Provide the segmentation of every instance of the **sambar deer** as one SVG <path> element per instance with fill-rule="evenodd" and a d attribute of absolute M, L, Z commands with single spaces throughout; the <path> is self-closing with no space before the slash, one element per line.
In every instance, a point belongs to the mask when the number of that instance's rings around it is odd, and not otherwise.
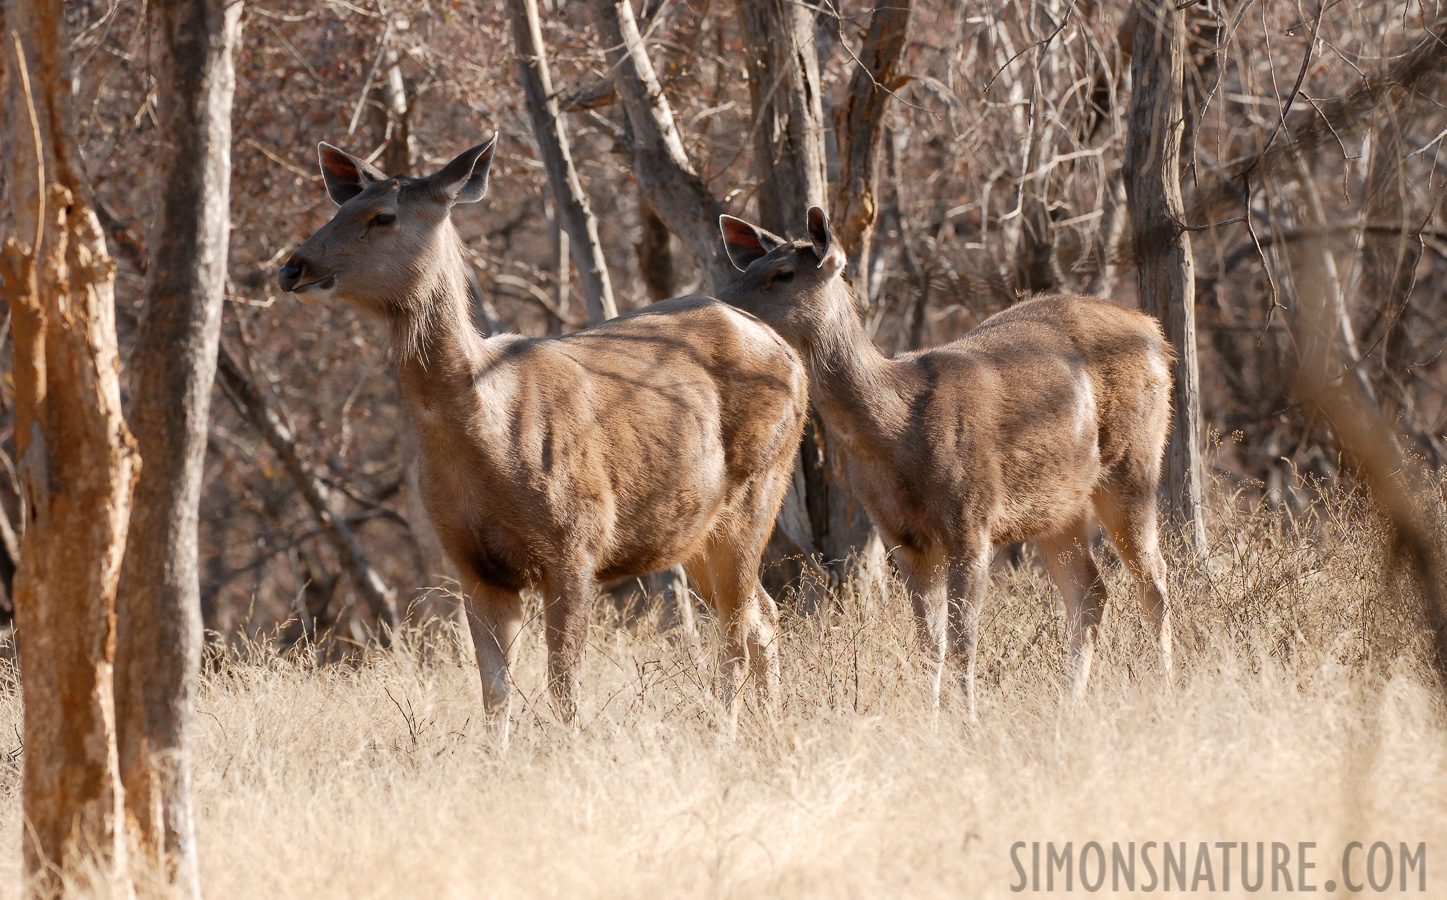
<path fill-rule="evenodd" d="M 734 217 L 722 216 L 721 228 L 730 258 L 744 274 L 718 297 L 771 324 L 806 360 L 811 398 L 830 435 L 843 439 L 849 482 L 892 550 L 910 595 L 930 664 L 930 701 L 937 710 L 951 601 L 959 613 L 956 649 L 964 661 L 963 683 L 970 720 L 977 719 L 974 680 L 977 635 L 992 546 L 1033 538 L 1066 602 L 1073 695 L 1079 700 L 1087 684 L 1105 591 L 1089 547 L 1089 514 L 1093 505 L 1141 588 L 1141 607 L 1156 633 L 1168 684 L 1170 679 L 1171 631 L 1164 562 L 1157 543 L 1156 491 L 1168 425 L 1171 351 L 1154 318 L 1084 296 L 1046 296 L 1017 303 L 951 344 L 887 359 L 875 348 L 862 326 L 853 292 L 843 276 L 845 260 L 823 211 L 815 206 L 806 214 L 808 239 L 791 242 Z"/>
<path fill-rule="evenodd" d="M 423 501 L 442 544 L 461 575 L 488 717 L 506 738 L 511 671 L 523 618 L 522 588 L 533 588 L 543 596 L 550 687 L 564 721 L 576 723 L 579 663 L 598 582 L 636 576 L 681 563 L 721 619 L 720 693 L 729 727 L 735 726 L 750 659 L 765 697 L 777 680 L 776 607 L 758 580 L 761 555 L 788 484 L 808 402 L 804 370 L 796 353 L 759 320 L 707 297 L 678 298 L 567 336 L 537 339 L 508 334 L 484 339 L 470 321 L 466 263 L 450 209 L 484 197 L 497 136 L 424 178 L 389 177 L 365 162 L 322 142 L 318 151 L 327 192 L 340 209 L 280 269 L 280 286 L 306 302 L 340 298 L 385 322 L 403 396 L 418 430 Z"/>

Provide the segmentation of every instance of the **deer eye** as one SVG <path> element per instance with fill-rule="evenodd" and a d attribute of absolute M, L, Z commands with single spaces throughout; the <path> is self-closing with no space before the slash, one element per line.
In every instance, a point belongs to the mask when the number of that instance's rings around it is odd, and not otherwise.
<path fill-rule="evenodd" d="M 772 276 L 771 281 L 775 283 L 786 282 L 792 280 L 795 274 L 793 270 L 787 269 L 776 271 Z"/>
<path fill-rule="evenodd" d="M 397 219 L 395 214 L 383 212 L 373 216 L 369 222 L 369 226 L 384 226 L 392 224 Z"/>

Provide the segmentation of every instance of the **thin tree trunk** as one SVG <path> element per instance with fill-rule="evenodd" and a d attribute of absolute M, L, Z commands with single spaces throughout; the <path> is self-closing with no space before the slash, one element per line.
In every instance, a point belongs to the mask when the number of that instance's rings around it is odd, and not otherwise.
<path fill-rule="evenodd" d="M 1114 291 L 1117 274 L 1120 267 L 1119 247 L 1124 231 L 1127 199 L 1124 181 L 1125 172 L 1121 171 L 1109 179 L 1105 189 L 1100 223 L 1090 242 L 1095 264 L 1080 287 L 1083 294 L 1110 298 Z M 1107 122 L 1116 122 L 1119 92 L 1116 86 L 1121 84 L 1120 69 L 1130 64 L 1132 58 L 1135 23 L 1139 16 L 1137 7 L 1131 7 L 1115 33 L 1119 56 L 1106 56 L 1094 73 L 1090 92 L 1091 108 L 1081 140 L 1087 143 L 1093 141 Z M 1088 19 L 1097 11 L 1092 7 L 1085 14 Z"/>
<path fill-rule="evenodd" d="M 1342 367 L 1353 362 L 1343 344 L 1331 273 L 1314 261 L 1327 259 L 1330 253 L 1319 238 L 1310 240 L 1291 278 L 1296 289 L 1297 389 L 1304 403 L 1328 422 L 1336 441 L 1352 468 L 1390 522 L 1395 560 L 1405 564 L 1407 574 L 1416 582 L 1424 620 L 1433 639 L 1431 659 L 1441 684 L 1447 686 L 1447 573 L 1442 566 L 1447 550 L 1443 545 L 1441 517 L 1431 499 L 1433 479 L 1401 451 L 1396 431 L 1381 413 L 1371 393 L 1355 378 L 1343 377 Z"/>
<path fill-rule="evenodd" d="M 1114 291 L 1119 264 L 1119 248 L 1127 218 L 1124 213 L 1127 201 L 1124 183 L 1120 178 L 1114 178 L 1106 185 L 1100 224 L 1092 239 L 1097 264 L 1082 284 L 1081 292 L 1087 295 L 1102 297 L 1111 297 Z"/>
<path fill-rule="evenodd" d="M 1126 161 L 1128 203 L 1134 230 L 1141 307 L 1158 318 L 1177 355 L 1173 366 L 1172 425 L 1164 462 L 1162 484 L 1168 520 L 1183 530 L 1188 542 L 1197 553 L 1206 548 L 1203 495 L 1202 431 L 1194 301 L 1194 263 L 1188 235 L 1183 229 L 1184 211 L 1180 183 L 1180 155 L 1183 124 L 1182 103 L 1185 39 L 1183 14 L 1172 0 L 1139 0 L 1132 63 L 1132 91 Z"/>
<path fill-rule="evenodd" d="M 1037 176 L 1037 172 L 1054 157 L 1059 110 L 1050 108 L 1049 92 L 1056 83 L 1060 56 L 1043 43 L 1059 25 L 1055 20 L 1061 13 L 1055 0 L 1037 0 L 1026 15 L 1027 35 L 1035 46 L 1035 63 L 1031 69 L 1029 116 L 1026 151 L 1023 158 L 1019 184 L 1020 226 L 1015 255 L 1015 287 L 1017 291 L 1033 294 L 1054 291 L 1060 281 L 1055 264 L 1055 226 L 1049 200 L 1062 179 L 1056 166 L 1047 174 Z"/>
<path fill-rule="evenodd" d="M 140 864 L 152 868 L 179 894 L 200 897 L 191 784 L 191 736 L 203 640 L 199 585 L 197 528 L 211 395 L 225 286 L 229 228 L 230 122 L 234 80 L 232 50 L 239 36 L 241 3 L 236 0 L 162 0 L 153 4 L 157 38 L 153 54 L 159 83 L 160 155 L 156 219 L 150 243 L 147 295 L 131 360 L 132 425 L 144 465 L 138 481 L 131 530 L 117 601 L 116 697 L 120 761 L 131 835 Z"/>
<path fill-rule="evenodd" d="M 257 386 L 223 345 L 219 351 L 217 375 L 219 381 L 237 407 L 255 427 L 275 453 L 312 510 L 338 557 L 353 586 L 382 626 L 379 637 L 384 646 L 389 645 L 391 632 L 397 628 L 399 621 L 394 590 L 388 586 L 368 560 L 342 514 L 333 508 L 328 487 L 310 472 L 297 449 L 295 436 L 273 409 Z"/>
<path fill-rule="evenodd" d="M 808 206 L 827 206 L 827 185 L 822 95 L 814 37 L 814 8 L 789 0 L 742 0 L 740 7 L 743 21 L 751 103 L 760 224 L 777 234 L 800 231 Z"/>
<path fill-rule="evenodd" d="M 529 112 L 561 228 L 567 236 L 571 254 L 583 288 L 590 324 L 597 324 L 618 315 L 605 260 L 597 232 L 597 222 L 591 210 L 572 160 L 568 138 L 553 91 L 540 24 L 536 0 L 508 0 L 516 54 Z"/>
<path fill-rule="evenodd" d="M 380 85 L 383 103 L 379 112 L 382 119 L 381 136 L 384 147 L 379 161 L 384 172 L 391 174 L 411 174 L 415 153 L 415 145 L 410 128 L 410 109 L 407 97 L 407 84 L 401 69 L 401 57 L 395 45 L 389 43 L 384 52 L 383 61 L 383 77 Z"/>
<path fill-rule="evenodd" d="M 642 228 L 641 240 L 636 249 L 640 274 L 650 299 L 655 302 L 675 296 L 678 283 L 678 273 L 671 242 L 671 235 L 666 224 L 653 211 L 640 190 L 639 201 Z"/>
<path fill-rule="evenodd" d="M 120 898 L 128 893 L 123 795 L 119 775 L 113 683 L 116 590 L 126 539 L 138 459 L 121 411 L 114 315 L 114 263 L 107 254 L 99 223 L 89 204 L 69 129 L 71 68 L 60 0 L 11 0 L 5 19 L 12 32 L 2 48 L 11 68 L 11 147 L 17 150 L 7 163 L 17 232 L 0 251 L 0 275 L 12 317 L 16 390 L 15 433 L 26 521 L 14 594 L 24 702 L 23 849 L 27 895 L 57 897 L 66 883 L 95 878 L 91 891 Z"/>
<path fill-rule="evenodd" d="M 632 138 L 634 177 L 653 210 L 684 243 L 698 264 L 710 291 L 715 293 L 734 281 L 738 273 L 729 261 L 718 231 L 718 218 L 724 209 L 688 161 L 670 109 L 635 21 L 630 0 L 593 0 L 594 15 L 617 93 L 622 102 Z"/>
<path fill-rule="evenodd" d="M 839 166 L 838 182 L 834 195 L 831 220 L 837 236 L 848 255 L 850 273 L 856 292 L 862 297 L 871 297 L 869 265 L 874 227 L 878 216 L 878 172 L 885 108 L 894 91 L 904 83 L 899 70 L 907 42 L 912 0 L 894 0 L 876 8 L 871 17 L 870 25 L 852 75 L 844 103 L 835 111 Z"/>

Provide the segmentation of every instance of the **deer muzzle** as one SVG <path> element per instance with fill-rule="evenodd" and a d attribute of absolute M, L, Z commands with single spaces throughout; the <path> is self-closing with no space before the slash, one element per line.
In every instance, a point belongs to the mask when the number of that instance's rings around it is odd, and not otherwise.
<path fill-rule="evenodd" d="M 304 260 L 298 260 L 294 257 L 280 268 L 278 279 L 280 287 L 285 291 L 294 293 L 305 302 L 320 299 L 335 286 L 336 277 L 334 273 L 320 276 L 309 268 Z M 314 290 L 319 296 L 311 297 L 302 296 Z"/>

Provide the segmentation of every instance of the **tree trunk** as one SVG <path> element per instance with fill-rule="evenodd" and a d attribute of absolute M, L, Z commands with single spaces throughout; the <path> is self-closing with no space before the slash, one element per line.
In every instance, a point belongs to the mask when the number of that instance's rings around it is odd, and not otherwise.
<path fill-rule="evenodd" d="M 788 0 L 742 0 L 740 7 L 744 25 L 750 87 L 760 223 L 773 232 L 784 235 L 801 231 L 808 206 L 827 207 L 824 131 L 820 84 L 814 38 L 814 9 Z M 842 580 L 862 563 L 882 561 L 883 549 L 873 525 L 847 483 L 844 447 L 830 436 L 819 417 L 811 415 L 798 461 L 795 485 L 804 485 L 803 509 L 808 513 L 812 540 L 834 578 Z M 857 161 L 869 171 L 849 172 L 849 182 L 869 185 L 868 207 L 873 210 L 873 178 L 878 142 L 878 118 L 869 123 L 859 122 L 857 138 L 872 146 L 858 146 Z"/>
<path fill-rule="evenodd" d="M 16 231 L 0 254 L 0 276 L 12 317 L 16 390 L 15 433 L 26 520 L 15 587 L 17 633 L 21 645 L 24 706 L 23 847 L 27 894 L 36 897 L 56 897 L 66 883 L 96 879 L 95 892 L 120 898 L 128 892 L 122 794 L 116 745 L 114 694 L 115 599 L 138 460 L 121 412 L 114 316 L 114 263 L 107 254 L 99 223 L 89 204 L 69 129 L 71 70 L 60 0 L 11 0 L 6 17 L 14 39 L 3 42 L 10 67 L 11 147 L 16 149 L 8 164 Z"/>
<path fill-rule="evenodd" d="M 508 0 L 515 49 L 533 128 L 557 213 L 558 222 L 566 235 L 584 292 L 590 324 L 594 325 L 618 315 L 606 264 L 597 232 L 597 222 L 590 208 L 572 160 L 568 138 L 552 86 L 540 24 L 536 0 Z"/>
<path fill-rule="evenodd" d="M 383 148 L 379 161 L 383 171 L 389 174 L 411 174 L 415 153 L 415 144 L 410 127 L 410 109 L 407 97 L 407 85 L 401 69 L 401 57 L 394 43 L 389 42 L 383 54 L 383 77 L 380 85 L 383 103 L 378 111 L 381 120 L 380 135 Z"/>
<path fill-rule="evenodd" d="M 671 243 L 671 235 L 665 223 L 653 211 L 640 190 L 639 201 L 642 228 L 641 241 L 636 247 L 640 275 L 651 302 L 670 298 L 676 295 L 678 282 L 677 268 Z"/>
<path fill-rule="evenodd" d="M 1046 42 L 1059 26 L 1057 19 L 1063 15 L 1057 0 L 1037 0 L 1025 15 L 1026 34 L 1034 46 L 1035 61 L 1031 68 L 1028 130 L 1018 189 L 1020 225 L 1015 252 L 1015 290 L 1028 294 L 1054 292 L 1060 284 L 1054 257 L 1056 233 L 1050 199 L 1059 189 L 1063 179 L 1057 166 L 1051 165 L 1058 137 L 1059 110 L 1051 105 L 1049 93 L 1057 84 L 1060 55 L 1051 51 Z M 1039 171 L 1047 165 L 1050 170 L 1042 175 Z"/>
<path fill-rule="evenodd" d="M 670 109 L 635 21 L 630 0 L 593 0 L 594 17 L 604 46 L 615 89 L 623 105 L 632 138 L 634 178 L 647 197 L 648 204 L 688 248 L 698 264 L 710 292 L 716 292 L 734 281 L 738 273 L 729 261 L 718 230 L 718 218 L 724 209 L 688 161 Z"/>
<path fill-rule="evenodd" d="M 1180 183 L 1180 154 L 1183 125 L 1182 102 L 1185 37 L 1183 14 L 1171 0 L 1139 0 L 1132 61 L 1132 90 L 1126 160 L 1128 205 L 1133 224 L 1141 308 L 1159 319 L 1174 350 L 1171 431 L 1164 462 L 1162 484 L 1168 521 L 1183 530 L 1188 543 L 1197 552 L 1204 552 L 1206 542 L 1204 525 L 1202 439 L 1194 300 L 1194 263 L 1189 238 L 1182 226 L 1184 211 Z"/>
<path fill-rule="evenodd" d="M 229 228 L 230 122 L 234 77 L 231 52 L 240 31 L 241 3 L 234 0 L 163 0 L 152 5 L 157 37 L 153 53 L 161 92 L 157 213 L 150 243 L 147 296 L 131 361 L 132 424 L 144 466 L 138 481 L 131 530 L 117 601 L 116 697 L 120 759 L 130 831 L 138 859 L 182 895 L 200 897 L 191 790 L 191 738 L 203 638 L 200 605 L 197 536 L 200 493 L 225 286 Z"/>
<path fill-rule="evenodd" d="M 874 226 L 878 216 L 878 171 L 885 108 L 893 92 L 905 82 L 898 70 L 907 44 L 912 0 L 894 0 L 875 9 L 843 103 L 835 112 L 839 170 L 831 218 L 837 236 L 848 255 L 848 269 L 857 294 L 865 299 L 871 296 L 869 264 Z"/>
<path fill-rule="evenodd" d="M 827 184 L 822 96 L 814 38 L 815 8 L 789 0 L 741 0 L 751 105 L 760 224 L 777 234 L 800 231 L 808 206 L 827 206 Z"/>

